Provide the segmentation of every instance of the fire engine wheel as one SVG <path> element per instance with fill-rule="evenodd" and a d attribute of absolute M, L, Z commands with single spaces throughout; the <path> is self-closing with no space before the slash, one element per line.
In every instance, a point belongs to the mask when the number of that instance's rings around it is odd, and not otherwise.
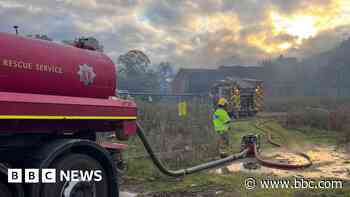
<path fill-rule="evenodd" d="M 100 164 L 94 159 L 86 155 L 80 154 L 69 154 L 71 155 L 64 156 L 60 159 L 55 162 L 50 168 L 53 168 L 57 170 L 56 179 L 56 183 L 46 184 L 43 185 L 41 196 L 44 197 L 104 197 L 108 196 L 108 185 L 106 178 L 106 174 L 104 170 Z M 101 170 L 102 181 L 90 181 L 92 182 L 84 181 L 60 181 L 59 170 L 78 170 L 91 172 L 89 171 L 94 170 Z"/>
<path fill-rule="evenodd" d="M 13 195 L 9 188 L 4 184 L 1 182 L 0 183 L 0 196 L 3 197 L 3 196 L 6 197 L 13 197 Z"/>

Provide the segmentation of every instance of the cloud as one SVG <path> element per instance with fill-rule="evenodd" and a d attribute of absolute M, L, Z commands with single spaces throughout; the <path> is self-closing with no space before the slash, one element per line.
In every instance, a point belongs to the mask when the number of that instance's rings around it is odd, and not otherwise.
<path fill-rule="evenodd" d="M 284 12 L 290 14 L 294 12 L 298 12 L 303 11 L 302 9 L 316 8 L 316 10 L 321 7 L 326 7 L 333 6 L 331 5 L 335 2 L 332 0 L 270 0 L 271 5 L 274 6 L 282 12 Z"/>
<path fill-rule="evenodd" d="M 347 38 L 349 37 L 349 31 L 350 25 L 345 25 L 347 26 L 342 26 L 332 30 L 324 31 L 321 33 L 316 37 L 307 40 L 297 49 L 291 49 L 288 54 L 302 58 L 305 58 L 325 52 L 330 49 L 334 48 Z"/>
<path fill-rule="evenodd" d="M 261 59 L 273 57 L 282 54 L 304 57 L 328 49 L 337 43 L 350 31 L 346 28 L 350 25 L 350 2 L 338 0 L 226 0 L 205 0 L 201 1 L 187 0 L 174 1 L 170 0 L 54 0 L 50 1 L 42 0 L 0 0 L 0 31 L 7 32 L 13 32 L 12 25 L 19 25 L 21 34 L 30 34 L 43 33 L 57 40 L 73 39 L 79 36 L 95 36 L 104 46 L 105 52 L 115 61 L 119 55 L 133 49 L 139 49 L 144 51 L 154 63 L 162 61 L 170 61 L 180 66 L 195 67 L 212 67 L 224 64 L 231 65 L 240 63 L 245 64 L 254 64 Z"/>

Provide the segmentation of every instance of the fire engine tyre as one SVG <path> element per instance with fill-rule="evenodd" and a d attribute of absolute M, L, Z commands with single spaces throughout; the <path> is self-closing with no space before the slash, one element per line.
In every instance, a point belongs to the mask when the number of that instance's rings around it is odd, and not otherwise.
<path fill-rule="evenodd" d="M 71 154 L 62 157 L 55 162 L 51 167 L 57 170 L 57 182 L 49 184 L 44 184 L 42 188 L 41 197 L 108 197 L 108 183 L 107 178 L 105 171 L 99 163 L 99 162 L 89 156 L 81 154 Z M 79 181 L 59 182 L 59 170 L 80 170 L 85 171 L 96 170 L 101 170 L 102 180 L 98 182 L 94 181 L 89 182 Z"/>
<path fill-rule="evenodd" d="M 4 183 L 0 182 L 0 196 L 3 197 L 14 197 L 14 196 L 10 190 Z"/>

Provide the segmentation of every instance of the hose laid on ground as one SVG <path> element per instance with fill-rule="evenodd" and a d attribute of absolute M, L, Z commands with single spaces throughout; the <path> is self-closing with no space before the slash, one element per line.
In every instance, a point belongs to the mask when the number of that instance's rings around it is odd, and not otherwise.
<path fill-rule="evenodd" d="M 182 176 L 190 174 L 217 167 L 226 163 L 228 163 L 238 159 L 244 158 L 246 155 L 250 150 L 247 148 L 240 152 L 240 153 L 229 156 L 218 160 L 212 161 L 192 167 L 184 169 L 176 170 L 177 171 L 169 170 L 161 163 L 161 162 L 154 153 L 154 152 L 149 143 L 146 137 L 143 128 L 139 125 L 141 124 L 137 123 L 137 133 L 142 142 L 152 161 L 159 170 L 166 175 L 173 177 L 182 177 Z"/>
<path fill-rule="evenodd" d="M 304 164 L 290 164 L 278 163 L 280 162 L 266 160 L 264 159 L 260 156 L 256 146 L 254 146 L 254 154 L 257 160 L 261 165 L 270 167 L 275 168 L 292 170 L 293 169 L 303 169 L 308 167 L 312 165 L 312 161 L 310 157 L 306 154 L 301 152 L 293 152 L 293 153 L 302 157 L 308 161 Z M 255 127 L 260 130 L 266 133 L 268 142 L 273 145 L 278 147 L 282 147 L 282 145 L 272 140 L 272 136 L 270 131 L 264 129 L 259 125 L 259 121 L 257 124 L 254 124 Z M 261 124 L 263 125 L 272 120 L 267 120 L 269 121 L 265 121 Z"/>
<path fill-rule="evenodd" d="M 253 151 L 255 156 L 257 160 L 261 165 L 270 167 L 275 168 L 292 170 L 293 169 L 301 169 L 306 168 L 312 165 L 312 162 L 310 157 L 304 153 L 299 152 L 295 152 L 295 154 L 299 155 L 305 158 L 308 162 L 304 164 L 285 164 L 273 161 L 266 160 L 259 155 L 256 144 L 250 147 L 245 148 L 239 153 L 218 160 L 212 161 L 202 164 L 188 168 L 176 170 L 168 170 L 162 163 L 155 154 L 148 141 L 146 137 L 143 129 L 137 121 L 137 134 L 142 142 L 152 161 L 157 168 L 164 174 L 168 176 L 175 177 L 182 177 L 186 175 L 191 174 L 220 166 L 224 164 L 229 163 L 236 160 L 244 158 L 248 153 Z M 281 147 L 279 143 L 273 141 L 271 135 L 270 131 L 267 131 L 256 124 L 253 124 L 256 128 L 263 131 L 267 134 L 269 143 L 270 143 L 276 146 Z M 268 123 L 266 121 L 264 124 Z"/>

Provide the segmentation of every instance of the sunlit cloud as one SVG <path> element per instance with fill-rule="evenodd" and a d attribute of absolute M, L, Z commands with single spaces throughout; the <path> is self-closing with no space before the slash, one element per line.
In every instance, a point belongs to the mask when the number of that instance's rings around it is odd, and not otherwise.
<path fill-rule="evenodd" d="M 321 33 L 330 31 L 339 27 L 350 25 L 350 1 L 333 0 L 326 4 L 322 5 L 322 4 L 311 7 L 302 7 L 294 12 L 290 13 L 284 13 L 274 7 L 268 10 L 268 17 L 264 23 L 266 28 L 261 32 L 255 33 L 247 37 L 247 42 L 259 48 L 268 53 L 273 54 L 285 53 L 289 49 L 297 49 L 303 45 L 307 41 L 316 37 Z M 295 39 L 287 41 L 275 39 L 275 41 L 270 41 L 279 36 L 280 35 L 290 35 Z"/>
<path fill-rule="evenodd" d="M 252 45 L 268 53 L 276 53 L 281 52 L 281 49 L 278 44 L 274 43 L 271 43 L 267 44 L 267 36 L 265 33 L 262 33 L 258 34 L 253 34 L 248 36 L 246 40 L 248 44 Z"/>
<path fill-rule="evenodd" d="M 301 43 L 303 39 L 307 39 L 313 37 L 317 34 L 318 30 L 315 24 L 316 22 L 315 17 L 311 16 L 306 16 L 300 15 L 288 17 L 284 17 L 279 15 L 276 13 L 272 12 L 271 14 L 272 24 L 274 29 L 274 35 L 277 35 L 282 33 L 286 33 L 290 35 L 298 37 L 298 41 L 299 45 Z"/>
<path fill-rule="evenodd" d="M 293 45 L 292 44 L 288 42 L 285 42 L 280 44 L 279 43 L 278 48 L 281 50 L 286 50 L 292 47 Z"/>

